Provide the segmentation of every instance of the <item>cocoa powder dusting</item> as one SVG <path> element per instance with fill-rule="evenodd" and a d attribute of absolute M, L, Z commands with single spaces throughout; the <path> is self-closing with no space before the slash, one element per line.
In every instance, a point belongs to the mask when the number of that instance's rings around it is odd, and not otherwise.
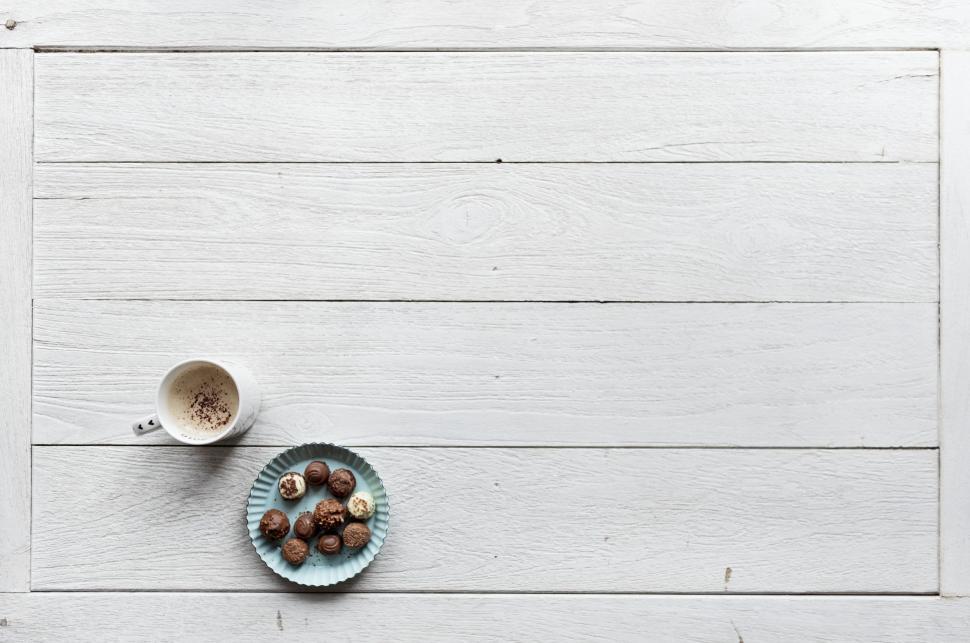
<path fill-rule="evenodd" d="M 191 406 L 191 418 L 196 426 L 207 426 L 215 428 L 220 428 L 229 424 L 232 418 L 233 411 L 227 403 L 227 392 L 218 387 L 211 381 L 206 381 L 201 384 L 194 397 Z"/>
<path fill-rule="evenodd" d="M 174 380 L 167 394 L 169 406 L 184 435 L 196 438 L 204 438 L 215 432 L 221 432 L 233 424 L 239 408 L 239 396 L 235 383 L 227 372 L 213 365 L 200 365 L 184 369 Z"/>

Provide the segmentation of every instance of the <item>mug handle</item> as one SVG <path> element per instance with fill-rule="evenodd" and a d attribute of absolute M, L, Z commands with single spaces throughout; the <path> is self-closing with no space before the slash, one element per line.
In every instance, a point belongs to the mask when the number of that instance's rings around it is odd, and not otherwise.
<path fill-rule="evenodd" d="M 162 428 L 161 423 L 157 415 L 153 414 L 154 415 L 147 416 L 135 422 L 131 425 L 134 434 L 139 436 Z"/>

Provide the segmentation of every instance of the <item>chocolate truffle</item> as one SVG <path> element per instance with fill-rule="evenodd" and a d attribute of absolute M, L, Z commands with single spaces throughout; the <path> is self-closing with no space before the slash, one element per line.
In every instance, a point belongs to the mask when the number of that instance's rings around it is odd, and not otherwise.
<path fill-rule="evenodd" d="M 282 547 L 282 556 L 288 562 L 294 565 L 301 565 L 306 559 L 309 553 L 309 546 L 305 541 L 298 538 L 293 538 L 286 541 Z"/>
<path fill-rule="evenodd" d="M 336 535 L 325 535 L 320 537 L 317 543 L 317 550 L 326 555 L 333 555 L 337 554 L 341 551 L 342 545 L 340 537 Z"/>
<path fill-rule="evenodd" d="M 296 536 L 304 540 L 308 541 L 316 534 L 317 526 L 315 521 L 311 512 L 304 512 L 299 515 L 294 524 L 293 531 Z"/>
<path fill-rule="evenodd" d="M 304 472 L 304 476 L 307 482 L 313 486 L 320 486 L 326 484 L 330 475 L 330 471 L 328 465 L 320 461 L 314 461 L 307 465 Z"/>
<path fill-rule="evenodd" d="M 275 540 L 283 537 L 290 531 L 290 524 L 285 513 L 276 509 L 269 509 L 262 517 L 259 524 L 260 531 L 268 538 Z"/>
<path fill-rule="evenodd" d="M 287 472 L 282 475 L 279 481 L 279 490 L 281 497 L 287 500 L 297 500 L 303 497 L 306 492 L 306 481 L 301 473 L 293 472 Z"/>
<path fill-rule="evenodd" d="M 366 520 L 373 516 L 376 510 L 376 504 L 372 495 L 364 490 L 353 494 L 348 501 L 347 506 L 350 515 L 359 520 Z"/>
<path fill-rule="evenodd" d="M 333 499 L 326 499 L 317 503 L 314 512 L 314 518 L 317 524 L 323 531 L 328 532 L 336 530 L 339 526 L 343 524 L 346 518 L 346 507 L 337 500 Z"/>
<path fill-rule="evenodd" d="M 363 523 L 356 522 L 348 524 L 344 530 L 343 535 L 344 544 L 349 548 L 354 549 L 359 549 L 365 546 L 371 540 L 371 532 L 367 525 Z"/>
<path fill-rule="evenodd" d="M 329 476 L 328 487 L 332 494 L 340 498 L 348 497 L 354 490 L 356 486 L 356 480 L 352 472 L 347 469 L 342 468 L 336 470 Z"/>

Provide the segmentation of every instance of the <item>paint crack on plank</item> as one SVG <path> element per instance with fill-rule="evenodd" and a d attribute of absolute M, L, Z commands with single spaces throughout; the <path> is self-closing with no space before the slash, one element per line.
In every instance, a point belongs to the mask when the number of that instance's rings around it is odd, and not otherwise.
<path fill-rule="evenodd" d="M 732 619 L 730 622 L 735 632 L 738 637 L 738 643 L 744 643 L 743 637 L 742 636 L 738 628 Z"/>
<path fill-rule="evenodd" d="M 283 631 L 284 629 L 281 611 L 277 610 L 276 620 L 277 626 L 279 631 Z"/>
<path fill-rule="evenodd" d="M 728 587 L 733 571 L 731 567 L 726 567 L 724 574 L 724 591 L 728 591 Z"/>

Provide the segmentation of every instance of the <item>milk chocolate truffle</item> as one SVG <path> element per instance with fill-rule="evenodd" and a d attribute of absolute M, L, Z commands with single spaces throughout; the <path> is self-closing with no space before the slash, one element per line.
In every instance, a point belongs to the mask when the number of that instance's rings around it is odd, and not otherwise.
<path fill-rule="evenodd" d="M 353 494 L 348 501 L 347 506 L 349 512 L 355 519 L 362 520 L 366 520 L 373 516 L 376 510 L 376 504 L 372 495 L 364 490 Z"/>
<path fill-rule="evenodd" d="M 320 486 L 326 484 L 330 475 L 329 467 L 326 463 L 319 461 L 314 461 L 307 465 L 304 472 L 304 476 L 307 482 L 313 486 Z"/>
<path fill-rule="evenodd" d="M 341 551 L 342 545 L 340 537 L 336 535 L 325 535 L 320 537 L 317 543 L 317 550 L 326 555 L 333 555 L 337 554 Z"/>
<path fill-rule="evenodd" d="M 336 530 L 339 526 L 343 524 L 346 518 L 346 508 L 338 500 L 332 499 L 326 499 L 317 503 L 314 512 L 314 518 L 317 524 L 323 531 L 328 532 Z"/>
<path fill-rule="evenodd" d="M 329 478 L 328 487 L 332 494 L 340 498 L 348 497 L 354 490 L 356 486 L 356 480 L 352 472 L 347 469 L 342 468 L 333 471 Z"/>
<path fill-rule="evenodd" d="M 305 541 L 298 538 L 293 538 L 286 541 L 282 548 L 282 555 L 286 561 L 294 565 L 301 565 L 306 559 L 309 553 L 309 546 Z"/>
<path fill-rule="evenodd" d="M 294 524 L 293 531 L 296 536 L 304 540 L 308 541 L 316 534 L 317 526 L 312 513 L 310 512 L 304 512 L 299 515 Z"/>
<path fill-rule="evenodd" d="M 282 475 L 279 481 L 279 489 L 281 497 L 287 500 L 297 500 L 303 497 L 306 492 L 306 481 L 301 473 L 293 472 L 287 472 Z"/>
<path fill-rule="evenodd" d="M 290 524 L 286 515 L 282 511 L 275 509 L 269 509 L 262 517 L 259 524 L 260 531 L 268 538 L 275 540 L 282 538 L 290 531 Z"/>
<path fill-rule="evenodd" d="M 371 540 L 371 532 L 365 523 L 355 522 L 347 525 L 343 533 L 344 544 L 349 548 L 354 549 L 359 549 L 365 546 Z"/>

